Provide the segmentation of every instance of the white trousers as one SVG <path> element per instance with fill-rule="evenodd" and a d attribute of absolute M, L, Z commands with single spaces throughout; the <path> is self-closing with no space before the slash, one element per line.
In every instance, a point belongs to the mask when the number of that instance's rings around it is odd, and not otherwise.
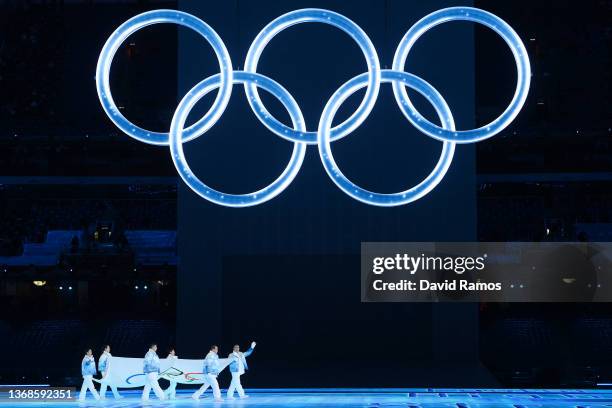
<path fill-rule="evenodd" d="M 110 387 L 114 396 L 115 399 L 120 399 L 121 397 L 115 385 L 104 381 L 105 377 L 106 379 L 107 372 L 105 371 L 106 372 L 102 372 L 102 380 L 100 390 L 100 395 L 101 399 L 105 399 L 105 395 L 107 390 L 107 387 Z"/>
<path fill-rule="evenodd" d="M 87 390 L 89 390 L 97 401 L 101 398 L 96 390 L 92 380 L 93 376 L 91 375 L 84 375 L 83 377 L 83 381 L 81 389 L 79 396 L 79 398 L 81 401 L 85 400 Z"/>
<path fill-rule="evenodd" d="M 175 399 L 176 397 L 176 390 L 177 382 L 175 381 L 170 381 L 170 385 L 169 386 L 164 392 L 167 398 L 171 399 Z"/>
<path fill-rule="evenodd" d="M 198 399 L 209 387 L 213 387 L 212 388 L 214 399 L 218 400 L 221 399 L 221 394 L 216 375 L 208 374 L 204 374 L 204 384 L 193 394 L 193 398 Z"/>
<path fill-rule="evenodd" d="M 146 373 L 145 385 L 143 389 L 142 400 L 148 400 L 151 389 L 152 389 L 159 400 L 164 400 L 166 399 L 164 394 L 158 383 L 158 373 L 154 372 Z"/>
<path fill-rule="evenodd" d="M 232 378 L 232 380 L 229 387 L 227 391 L 227 397 L 229 398 L 233 398 L 234 393 L 235 389 L 240 397 L 244 397 L 245 393 L 243 389 L 241 384 L 240 377 L 242 374 L 238 372 L 231 372 Z"/>

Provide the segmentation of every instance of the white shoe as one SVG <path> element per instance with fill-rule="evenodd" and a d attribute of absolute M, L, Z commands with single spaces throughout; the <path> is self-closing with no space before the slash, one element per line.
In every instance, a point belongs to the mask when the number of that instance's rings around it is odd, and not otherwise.
<path fill-rule="evenodd" d="M 192 398 L 197 401 L 198 399 L 199 401 L 199 396 L 198 396 L 194 394 L 193 393 Z"/>
<path fill-rule="evenodd" d="M 250 397 L 251 396 L 244 394 L 246 395 L 240 396 L 240 399 L 246 399 Z"/>
<path fill-rule="evenodd" d="M 223 399 L 221 398 L 215 398 L 214 401 L 217 402 L 223 402 Z"/>
<path fill-rule="evenodd" d="M 235 398 L 232 396 L 227 396 L 226 399 L 230 400 L 234 400 Z"/>

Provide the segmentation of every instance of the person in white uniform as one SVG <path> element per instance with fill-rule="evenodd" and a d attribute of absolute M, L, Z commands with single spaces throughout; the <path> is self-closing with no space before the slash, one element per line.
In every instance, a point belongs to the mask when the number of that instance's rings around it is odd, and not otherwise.
<path fill-rule="evenodd" d="M 149 400 L 149 395 L 152 387 L 155 394 L 159 400 L 165 400 L 166 398 L 158 382 L 158 377 L 160 370 L 160 360 L 156 353 L 157 348 L 157 344 L 152 344 L 145 356 L 143 364 L 143 371 L 145 375 L 145 385 L 143 389 L 142 400 L 145 401 Z"/>
<path fill-rule="evenodd" d="M 203 393 L 210 387 L 212 388 L 215 401 L 222 401 L 220 390 L 217 379 L 217 377 L 220 371 L 220 366 L 218 354 L 218 346 L 214 345 L 211 348 L 204 361 L 203 367 L 204 383 L 192 396 L 193 399 L 198 400 Z"/>
<path fill-rule="evenodd" d="M 237 391 L 239 396 L 241 399 L 248 398 L 242 387 L 240 378 L 248 368 L 246 358 L 251 355 L 257 343 L 252 342 L 250 348 L 244 353 L 240 352 L 240 345 L 234 345 L 232 354 L 231 352 L 228 357 L 231 361 L 229 366 L 232 377 L 230 385 L 227 391 L 227 399 L 234 399 L 234 391 Z"/>
<path fill-rule="evenodd" d="M 107 376 L 110 363 L 109 358 L 112 357 L 110 350 L 110 345 L 106 345 L 103 350 L 103 352 L 98 361 L 98 369 L 102 375 L 100 390 L 100 395 L 101 399 L 105 399 L 105 395 L 108 387 L 110 386 L 115 399 L 119 399 L 124 398 L 117 392 L 117 388 L 114 384 L 107 382 L 110 380 Z"/>
<path fill-rule="evenodd" d="M 88 349 L 85 355 L 82 360 L 81 366 L 81 370 L 83 378 L 83 382 L 79 396 L 79 401 L 84 401 L 86 397 L 87 390 L 89 390 L 97 401 L 100 397 L 94 386 L 92 379 L 96 372 L 96 366 L 94 357 L 91 349 Z"/>
<path fill-rule="evenodd" d="M 169 386 L 164 392 L 164 393 L 168 399 L 176 399 L 176 390 L 177 382 L 171 379 L 169 380 L 170 384 Z M 170 367 L 172 367 L 174 363 L 178 358 L 174 349 L 170 349 L 167 359 L 168 359 L 170 363 Z"/>

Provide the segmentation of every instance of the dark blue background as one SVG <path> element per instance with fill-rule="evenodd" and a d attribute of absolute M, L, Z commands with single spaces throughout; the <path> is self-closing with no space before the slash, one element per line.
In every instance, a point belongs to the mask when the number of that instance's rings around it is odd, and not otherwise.
<path fill-rule="evenodd" d="M 309 148 L 301 172 L 283 194 L 266 204 L 252 208 L 234 209 L 213 205 L 199 198 L 182 183 L 179 190 L 179 245 L 177 345 L 182 354 L 205 353 L 211 343 L 219 343 L 224 355 L 236 341 L 244 346 L 254 338 L 261 344 L 252 359 L 253 372 L 247 381 L 248 385 L 345 386 L 457 385 L 488 381 L 478 369 L 478 306 L 472 305 L 360 304 L 358 255 L 361 241 L 467 241 L 476 239 L 475 147 L 458 145 L 455 158 L 446 177 L 432 193 L 415 203 L 397 208 L 378 208 L 358 203 L 337 189 L 325 173 L 315 146 Z M 230 53 L 235 69 L 241 69 L 250 43 L 263 26 L 285 12 L 304 7 L 328 8 L 349 17 L 364 29 L 377 48 L 382 68 L 389 68 L 398 42 L 411 25 L 426 14 L 445 6 L 470 5 L 471 1 L 413 1 L 354 1 L 271 1 L 179 2 L 180 8 L 205 20 L 221 35 Z M 389 85 L 384 85 L 372 114 L 356 132 L 333 146 L 339 165 L 349 177 L 364 187 L 383 192 L 399 191 L 417 183 L 434 167 L 442 146 L 416 131 L 400 114 Z M 309 129 L 315 129 L 325 102 L 342 83 L 367 70 L 358 46 L 342 31 L 320 24 L 301 24 L 284 31 L 273 40 L 263 53 L 258 70 L 284 85 L 300 104 Z M 280 174 L 290 155 L 291 144 L 269 133 L 250 112 L 242 87 L 236 86 L 226 113 L 210 132 L 185 147 L 189 163 L 198 176 L 213 187 L 229 192 L 249 192 L 262 187 Z M 475 106 L 474 75 L 474 31 L 472 23 L 451 23 L 436 28 L 418 41 L 405 68 L 432 83 L 448 101 L 459 129 L 473 127 Z M 211 48 L 194 33 L 179 30 L 179 99 L 193 84 L 219 71 Z M 347 116 L 363 95 L 362 91 L 350 99 L 336 120 Z M 272 111 L 287 122 L 287 116 L 271 98 L 263 98 Z M 201 102 L 200 113 L 207 109 L 213 96 Z M 433 117 L 431 108 L 420 102 L 424 112 Z"/>

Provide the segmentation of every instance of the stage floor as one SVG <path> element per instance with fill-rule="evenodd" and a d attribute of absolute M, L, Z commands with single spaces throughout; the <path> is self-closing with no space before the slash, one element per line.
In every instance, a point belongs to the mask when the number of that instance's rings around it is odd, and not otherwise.
<path fill-rule="evenodd" d="M 8 402 L 0 405 L 6 405 L 30 407 L 64 407 L 69 406 L 90 407 L 130 407 L 149 406 L 181 407 L 208 406 L 274 408 L 340 407 L 353 408 L 361 407 L 370 408 L 398 407 L 407 408 L 435 408 L 439 407 L 458 408 L 560 408 L 568 407 L 579 408 L 611 407 L 612 402 L 612 390 L 551 390 L 501 389 L 494 390 L 484 389 L 339 389 L 335 390 L 325 389 L 273 389 L 269 390 L 246 390 L 251 398 L 244 400 L 225 400 L 219 404 L 213 401 L 209 390 L 206 397 L 197 402 L 191 399 L 191 392 L 187 390 L 180 390 L 176 400 L 161 402 L 153 398 L 147 403 L 140 403 L 140 391 L 121 391 L 125 398 L 116 402 L 110 393 L 105 401 L 96 401 L 90 398 L 85 403 L 71 402 L 48 402 L 44 403 L 30 402 L 22 402 L 15 404 Z"/>

